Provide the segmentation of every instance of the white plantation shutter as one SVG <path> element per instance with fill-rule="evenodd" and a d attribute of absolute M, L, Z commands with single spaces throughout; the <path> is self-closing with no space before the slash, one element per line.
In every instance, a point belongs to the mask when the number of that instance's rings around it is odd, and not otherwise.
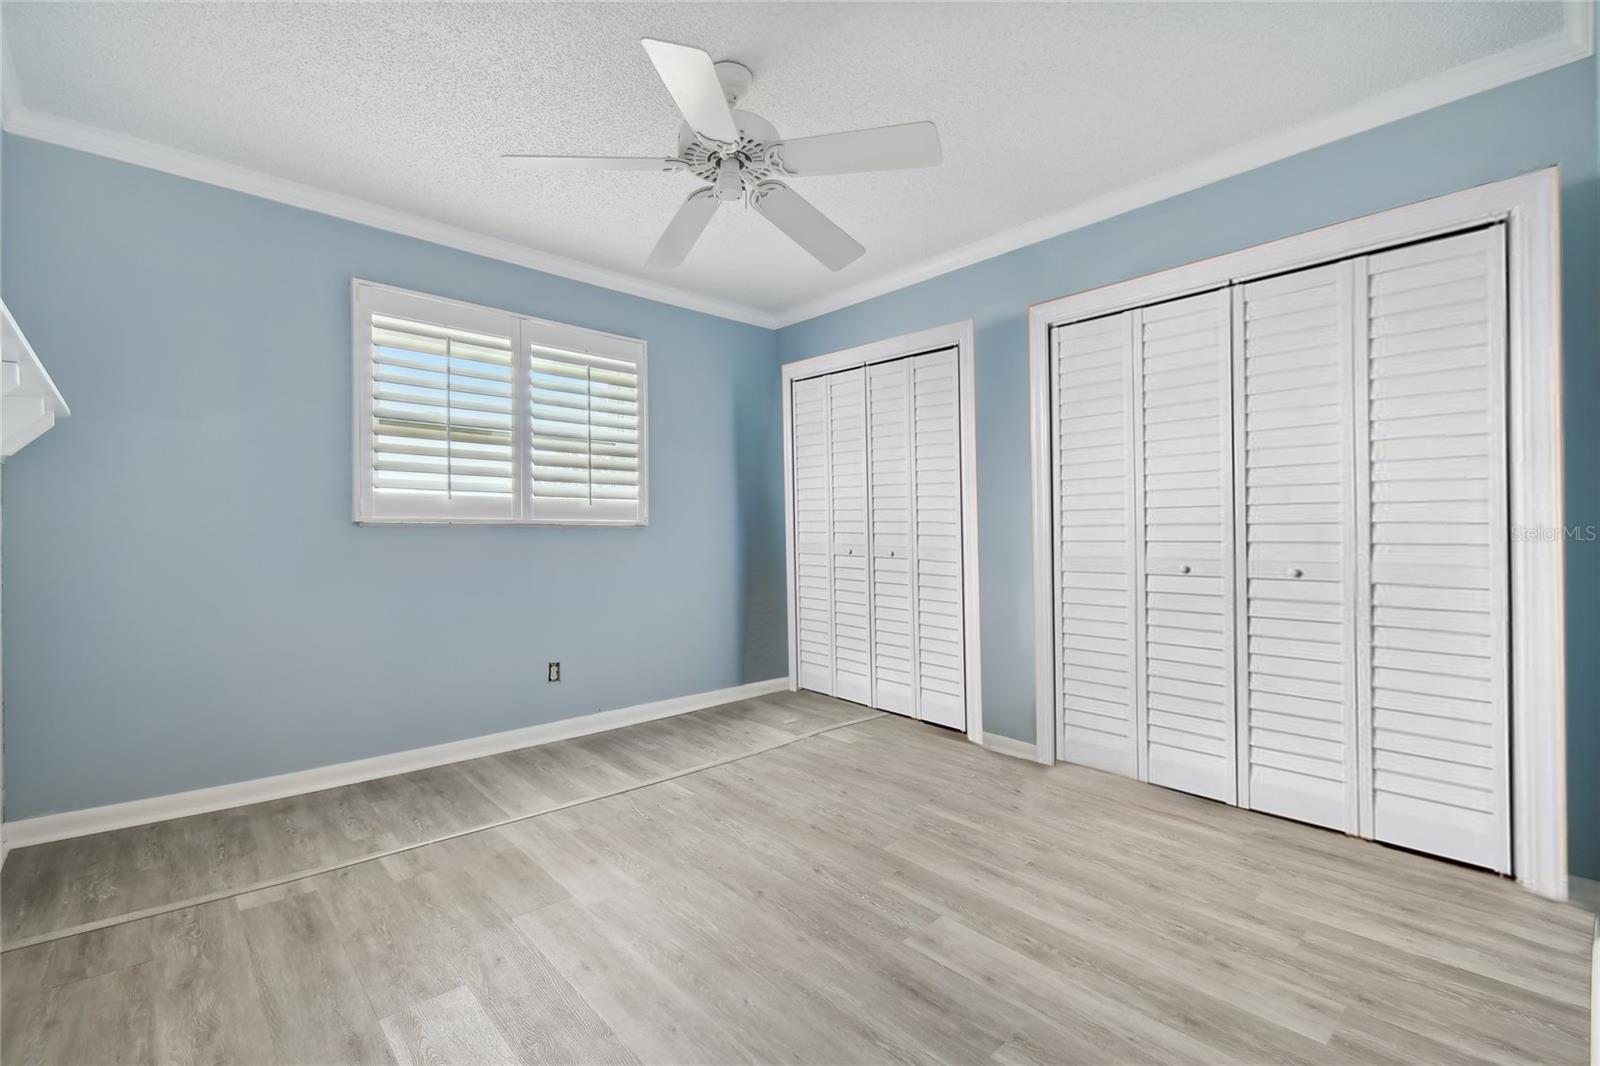
<path fill-rule="evenodd" d="M 1363 831 L 1377 839 L 1508 872 L 1510 868 L 1509 794 L 1508 631 L 1504 229 L 1497 227 L 1370 256 L 1358 268 L 1358 394 L 1365 394 L 1365 431 L 1357 436 L 1362 640 L 1358 662 L 1367 789 L 1363 792 Z"/>
<path fill-rule="evenodd" d="M 517 513 L 513 355 L 515 324 L 512 316 L 381 289 L 358 301 L 358 326 L 365 330 L 366 344 L 357 346 L 358 402 L 365 416 L 358 419 L 359 483 L 369 516 L 387 517 L 512 519 Z"/>
<path fill-rule="evenodd" d="M 480 521 L 636 524 L 646 518 L 645 348 L 643 342 L 358 281 L 354 285 L 356 400 L 355 476 L 357 521 Z"/>
<path fill-rule="evenodd" d="M 1134 512 L 1134 431 L 1132 401 L 1132 313 L 1126 313 L 1055 328 L 1052 375 L 1055 464 L 1056 663 L 1062 732 L 1061 747 L 1064 759 L 1137 777 L 1135 574 L 1137 554 Z"/>
<path fill-rule="evenodd" d="M 1236 795 L 1234 690 L 1233 541 L 1230 298 L 1221 290 L 1144 308 L 1136 313 L 1139 365 L 1143 546 L 1144 734 L 1146 778 L 1154 783 L 1232 802 Z"/>
<path fill-rule="evenodd" d="M 1354 656 L 1354 518 L 1352 384 L 1352 264 L 1344 261 L 1235 287 L 1235 343 L 1239 396 L 1235 416 L 1244 488 L 1243 567 L 1239 584 L 1244 620 L 1240 717 L 1241 802 L 1253 808 L 1351 832 L 1358 830 Z"/>
<path fill-rule="evenodd" d="M 535 517 L 634 519 L 639 513 L 641 463 L 641 377 L 638 364 L 613 357 L 561 350 L 534 344 L 529 346 L 530 494 Z"/>

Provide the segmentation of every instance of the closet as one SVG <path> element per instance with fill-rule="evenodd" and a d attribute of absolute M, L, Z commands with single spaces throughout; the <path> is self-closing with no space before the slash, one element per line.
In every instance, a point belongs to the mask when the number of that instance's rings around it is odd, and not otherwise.
<path fill-rule="evenodd" d="M 1247 807 L 1494 869 L 1510 870 L 1509 635 L 1505 229 L 1496 224 L 1054 327 L 1048 337 L 1056 708 L 1060 757 Z"/>
<path fill-rule="evenodd" d="M 798 686 L 948 727 L 966 730 L 966 656 L 959 382 L 956 348 L 859 365 L 792 381 L 789 400 L 796 681 Z"/>

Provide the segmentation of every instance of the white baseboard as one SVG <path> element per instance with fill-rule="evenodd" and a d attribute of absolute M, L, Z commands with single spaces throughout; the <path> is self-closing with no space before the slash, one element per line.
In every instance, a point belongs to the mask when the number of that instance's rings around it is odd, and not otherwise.
<path fill-rule="evenodd" d="M 1036 760 L 1036 747 L 1033 743 L 1020 741 L 998 734 L 985 732 L 983 738 L 983 746 L 988 749 L 1007 756 L 1032 761 Z"/>
<path fill-rule="evenodd" d="M 1569 874 L 1567 900 L 1573 904 L 1600 915 L 1600 881 Z"/>
<path fill-rule="evenodd" d="M 1600 1066 L 1600 921 L 1594 926 L 1594 935 L 1591 946 L 1591 1031 L 1590 1056 L 1591 1066 Z"/>
<path fill-rule="evenodd" d="M 781 678 L 588 714 L 498 733 L 258 779 L 25 819 L 4 824 L 6 849 L 21 847 L 198 814 L 308 793 L 615 729 L 787 690 L 788 678 Z"/>
<path fill-rule="evenodd" d="M 1591 948 L 1591 1044 L 1590 1063 L 1594 1066 L 1600 1066 L 1600 921 L 1596 921 Z M 1567 901 L 1596 915 L 1600 915 L 1600 881 L 1569 874 Z"/>

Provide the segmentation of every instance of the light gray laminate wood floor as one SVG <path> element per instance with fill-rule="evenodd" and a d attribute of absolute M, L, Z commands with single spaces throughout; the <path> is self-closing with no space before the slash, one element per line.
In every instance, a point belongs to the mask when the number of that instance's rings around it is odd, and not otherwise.
<path fill-rule="evenodd" d="M 954 734 L 808 694 L 783 694 L 625 730 L 311 796 L 14 852 L 3 874 L 5 944 L 158 908 L 162 912 L 14 949 L 0 956 L 0 1058 L 24 1062 L 1134 1062 L 1585 1062 L 1590 917 L 1493 876 L 1078 767 L 1041 767 L 981 750 Z M 361 856 L 620 789 L 631 790 L 365 862 Z M 251 892 L 236 890 L 336 862 L 348 865 Z"/>

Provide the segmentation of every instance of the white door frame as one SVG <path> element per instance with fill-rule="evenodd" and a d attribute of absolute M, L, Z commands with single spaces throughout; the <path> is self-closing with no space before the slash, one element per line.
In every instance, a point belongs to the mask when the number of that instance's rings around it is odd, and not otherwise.
<path fill-rule="evenodd" d="M 969 740 L 982 744 L 983 735 L 976 466 L 974 328 L 970 319 L 783 364 L 780 403 L 783 421 L 789 672 L 789 690 L 797 689 L 797 608 L 794 570 L 795 548 L 791 389 L 795 381 L 857 367 L 950 348 L 957 350 L 962 532 L 966 734 Z"/>
<path fill-rule="evenodd" d="M 1558 216 L 1559 171 L 1552 167 L 1031 306 L 1029 324 L 1035 628 L 1036 760 L 1047 764 L 1057 760 L 1052 606 L 1049 384 L 1049 344 L 1051 327 L 1268 275 L 1345 258 L 1486 223 L 1505 222 L 1509 288 L 1508 355 L 1511 613 L 1513 862 L 1516 880 L 1542 895 L 1563 900 L 1567 895 L 1564 610 L 1562 523 L 1561 290 Z"/>

